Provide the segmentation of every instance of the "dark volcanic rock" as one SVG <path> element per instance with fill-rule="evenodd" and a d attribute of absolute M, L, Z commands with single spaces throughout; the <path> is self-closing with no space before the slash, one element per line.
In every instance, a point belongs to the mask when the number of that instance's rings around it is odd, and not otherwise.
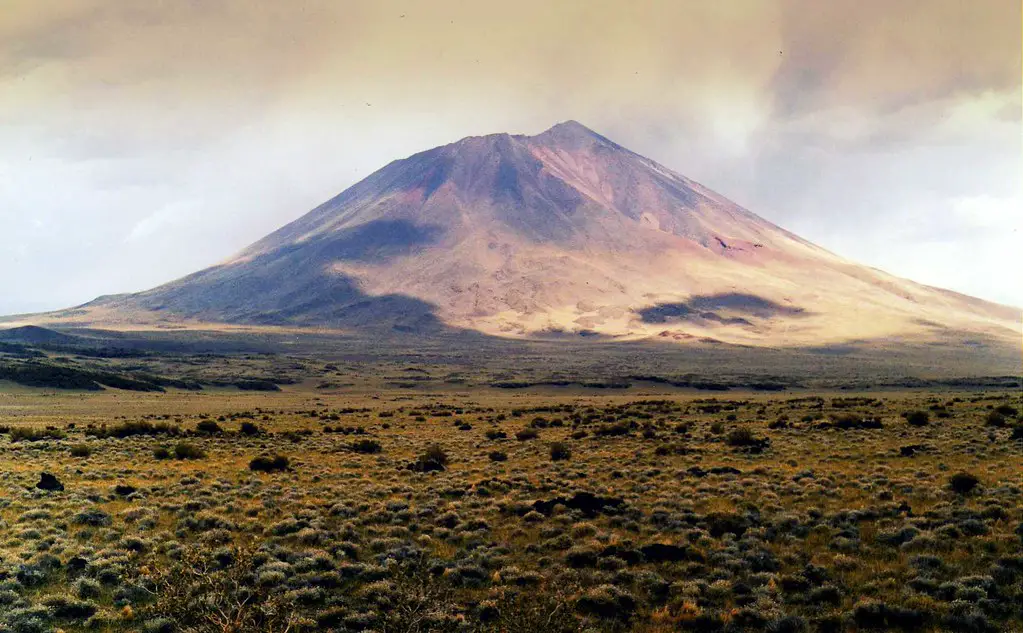
<path fill-rule="evenodd" d="M 40 480 L 36 485 L 37 488 L 49 491 L 64 491 L 64 485 L 53 475 L 45 472 L 41 474 Z"/>

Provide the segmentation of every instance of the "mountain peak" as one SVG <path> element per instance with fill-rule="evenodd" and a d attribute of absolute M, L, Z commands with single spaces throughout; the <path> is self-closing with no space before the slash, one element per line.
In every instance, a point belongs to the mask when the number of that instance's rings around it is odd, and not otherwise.
<path fill-rule="evenodd" d="M 617 144 L 586 126 L 574 120 L 568 120 L 557 124 L 543 132 L 531 138 L 538 143 L 545 145 L 552 145 L 568 149 L 577 149 L 599 145 L 615 148 L 621 147 Z"/>
<path fill-rule="evenodd" d="M 559 134 L 584 135 L 597 136 L 596 132 L 586 126 L 575 120 L 570 119 L 556 124 L 544 132 L 546 133 Z"/>
<path fill-rule="evenodd" d="M 519 143 L 531 143 L 551 147 L 557 147 L 565 149 L 578 149 L 600 144 L 610 147 L 619 148 L 617 144 L 575 120 L 566 120 L 555 125 L 536 135 L 497 133 L 465 137 L 445 147 L 454 147 L 461 151 L 477 151 L 507 150 L 513 145 Z"/>
<path fill-rule="evenodd" d="M 974 300 L 957 298 L 849 263 L 770 223 L 713 192 L 605 138 L 577 121 L 567 120 L 533 136 L 501 134 L 470 137 L 392 163 L 222 264 L 144 293 L 100 300 L 87 308 L 216 322 L 353 327 L 385 325 L 417 329 L 440 324 L 505 336 L 558 330 L 694 341 L 702 338 L 741 343 L 784 340 L 806 345 L 855 337 L 866 339 L 919 332 L 923 321 L 954 332 L 988 329 L 1018 337 L 1013 315 Z M 869 313 L 847 310 L 852 303 L 871 307 Z"/>

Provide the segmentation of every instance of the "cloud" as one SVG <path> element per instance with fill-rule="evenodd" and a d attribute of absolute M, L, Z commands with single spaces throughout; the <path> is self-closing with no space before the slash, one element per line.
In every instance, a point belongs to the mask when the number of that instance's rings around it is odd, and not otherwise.
<path fill-rule="evenodd" d="M 924 101 L 941 100 L 953 95 L 1013 89 L 1020 84 L 1019 27 L 1020 7 L 993 0 L 966 3 L 955 0 L 908 0 L 900 2 L 869 0 L 854 3 L 782 2 L 782 30 L 786 43 L 784 62 L 771 82 L 779 116 L 790 116 L 850 103 L 882 113 L 890 113 Z"/>
<path fill-rule="evenodd" d="M 980 251 L 991 236 L 975 226 L 981 200 L 1016 200 L 1020 167 L 1020 6 L 995 0 L 820 2 L 813 0 L 742 0 L 724 3 L 590 0 L 495 2 L 388 0 L 295 0 L 284 4 L 226 0 L 141 3 L 124 0 L 6 0 L 0 23 L 0 265 L 20 273 L 0 278 L 0 313 L 79 303 L 99 294 L 142 289 L 216 262 L 396 158 L 468 135 L 502 131 L 533 133 L 572 117 L 633 149 L 707 184 L 761 215 L 847 256 L 957 289 L 1023 305 L 1023 290 L 975 280 L 1005 275 L 982 257 L 955 265 L 974 270 L 967 278 L 950 269 L 949 259 L 919 241 L 936 234 L 965 251 Z"/>

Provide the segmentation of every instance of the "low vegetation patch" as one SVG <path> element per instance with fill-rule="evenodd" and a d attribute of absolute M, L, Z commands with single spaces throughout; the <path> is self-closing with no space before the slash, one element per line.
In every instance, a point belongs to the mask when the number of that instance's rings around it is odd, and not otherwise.
<path fill-rule="evenodd" d="M 550 397 L 524 392 L 474 392 L 461 385 L 439 393 L 399 388 L 371 391 L 314 389 L 319 380 L 350 369 L 339 365 L 310 382 L 278 392 L 211 391 L 204 394 L 46 394 L 0 409 L 0 632 L 110 631 L 173 632 L 338 631 L 624 633 L 743 633 L 986 632 L 1023 630 L 1023 498 L 1018 475 L 1023 448 L 1018 392 L 985 386 L 975 390 L 844 392 L 840 396 L 742 391 L 654 396 L 644 394 L 569 392 Z M 254 354 L 250 366 L 224 376 L 272 376 L 271 361 Z M 443 375 L 424 357 L 413 372 L 389 366 L 381 375 Z M 904 412 L 926 412 L 928 424 L 914 424 Z M 213 356 L 192 358 L 195 364 L 222 362 Z"/>

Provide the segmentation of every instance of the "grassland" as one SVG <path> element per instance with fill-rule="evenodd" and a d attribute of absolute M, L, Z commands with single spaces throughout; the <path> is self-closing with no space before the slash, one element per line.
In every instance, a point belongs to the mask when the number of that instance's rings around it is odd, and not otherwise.
<path fill-rule="evenodd" d="M 0 630 L 201 631 L 1023 631 L 1023 452 L 1019 390 L 702 392 L 646 383 L 619 390 L 570 386 L 504 389 L 439 381 L 431 388 L 397 384 L 386 367 L 371 381 L 314 378 L 267 393 L 216 387 L 195 391 L 51 391 L 6 385 L 0 405 Z M 54 476 L 57 484 L 39 489 L 43 472 Z"/>

